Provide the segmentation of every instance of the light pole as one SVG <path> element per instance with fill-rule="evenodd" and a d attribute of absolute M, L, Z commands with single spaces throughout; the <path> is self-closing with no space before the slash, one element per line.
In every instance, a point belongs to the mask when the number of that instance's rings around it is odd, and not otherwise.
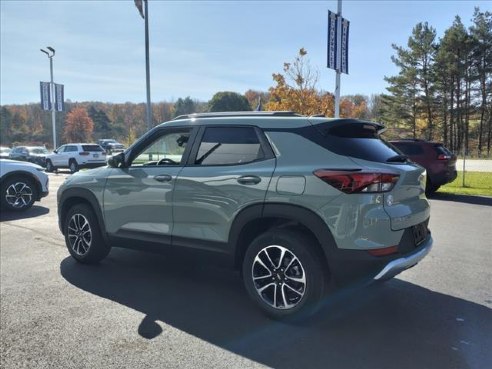
<path fill-rule="evenodd" d="M 41 49 L 39 50 L 44 53 L 48 56 L 50 63 L 50 74 L 51 78 L 50 87 L 51 96 L 50 99 L 52 115 L 52 119 L 53 141 L 53 150 L 57 149 L 56 136 L 56 122 L 55 99 L 55 89 L 53 75 L 53 58 L 55 54 L 55 49 L 49 46 L 47 47 L 48 51 Z"/>

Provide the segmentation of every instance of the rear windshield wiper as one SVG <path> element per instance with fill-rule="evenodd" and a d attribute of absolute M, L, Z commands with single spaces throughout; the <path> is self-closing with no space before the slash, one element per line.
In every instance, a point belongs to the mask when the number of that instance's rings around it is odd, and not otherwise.
<path fill-rule="evenodd" d="M 408 161 L 408 157 L 404 155 L 396 155 L 387 159 L 386 162 L 406 162 Z"/>

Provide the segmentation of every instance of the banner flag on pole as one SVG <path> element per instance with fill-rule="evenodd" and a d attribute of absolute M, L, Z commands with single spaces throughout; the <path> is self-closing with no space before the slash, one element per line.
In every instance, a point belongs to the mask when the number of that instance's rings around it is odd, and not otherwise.
<path fill-rule="evenodd" d="M 55 84 L 55 110 L 60 112 L 63 111 L 64 111 L 64 85 L 60 84 Z"/>
<path fill-rule="evenodd" d="M 350 22 L 347 20 L 343 18 L 339 17 L 339 20 L 340 18 L 342 22 L 341 29 L 341 53 L 340 57 L 341 61 L 340 69 L 341 73 L 349 74 L 348 73 L 348 46 L 349 32 L 349 28 Z"/>
<path fill-rule="evenodd" d="M 40 86 L 41 104 L 42 109 L 45 110 L 50 111 L 51 109 L 51 95 L 50 82 L 40 82 Z"/>
<path fill-rule="evenodd" d="M 135 5 L 137 8 L 142 18 L 145 19 L 145 17 L 143 7 L 143 1 L 147 1 L 145 0 L 134 0 Z"/>
<path fill-rule="evenodd" d="M 337 42 L 338 30 L 337 23 L 338 15 L 328 10 L 328 32 L 327 55 L 327 67 L 331 69 L 337 69 Z"/>

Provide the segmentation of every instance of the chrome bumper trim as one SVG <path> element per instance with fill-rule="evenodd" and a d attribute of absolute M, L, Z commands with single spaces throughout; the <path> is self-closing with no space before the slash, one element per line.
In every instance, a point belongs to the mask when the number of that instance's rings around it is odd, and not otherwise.
<path fill-rule="evenodd" d="M 423 248 L 413 254 L 397 259 L 390 262 L 374 277 L 374 280 L 383 280 L 391 278 L 405 270 L 415 265 L 425 257 L 430 251 L 432 247 L 433 241 L 432 237 L 429 236 L 428 240 L 424 241 Z"/>

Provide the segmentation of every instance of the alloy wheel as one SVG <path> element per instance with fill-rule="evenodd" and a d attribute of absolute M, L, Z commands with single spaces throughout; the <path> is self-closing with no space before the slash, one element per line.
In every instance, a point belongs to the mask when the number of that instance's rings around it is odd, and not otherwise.
<path fill-rule="evenodd" d="M 89 223 L 87 219 L 84 215 L 77 213 L 72 216 L 69 221 L 68 226 L 68 238 L 71 249 L 79 256 L 84 256 L 88 252 L 92 242 L 92 231 Z"/>
<path fill-rule="evenodd" d="M 5 197 L 6 202 L 14 209 L 21 209 L 28 206 L 32 203 L 33 199 L 33 192 L 30 186 L 23 182 L 15 182 L 10 185 L 6 190 Z"/>
<path fill-rule="evenodd" d="M 270 245 L 260 250 L 254 259 L 252 266 L 252 277 L 254 286 L 257 292 L 265 303 L 274 308 L 283 310 L 294 308 L 302 299 L 306 291 L 306 274 L 303 265 L 297 256 L 291 251 L 283 246 L 275 245 Z"/>

